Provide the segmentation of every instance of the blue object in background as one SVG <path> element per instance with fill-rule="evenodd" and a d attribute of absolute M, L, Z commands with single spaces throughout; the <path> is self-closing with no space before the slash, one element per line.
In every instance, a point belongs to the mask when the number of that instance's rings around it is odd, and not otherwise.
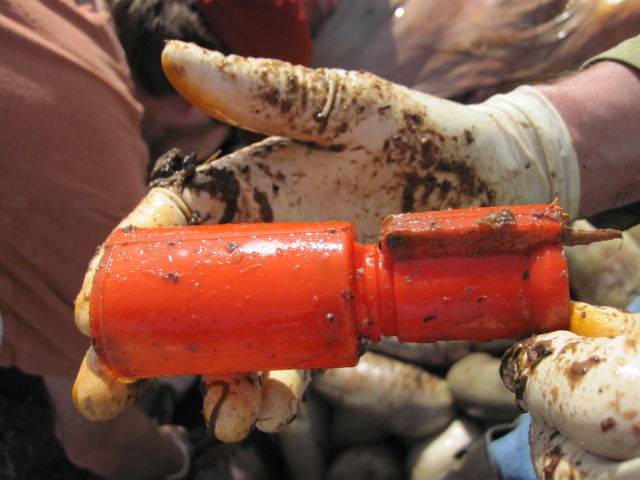
<path fill-rule="evenodd" d="M 637 297 L 628 305 L 627 310 L 638 313 L 640 312 L 640 296 L 638 297 Z"/>
<path fill-rule="evenodd" d="M 528 436 L 531 419 L 529 414 L 520 415 L 518 424 L 515 429 L 503 436 L 491 442 L 489 446 L 489 454 L 492 455 L 500 471 L 503 480 L 536 480 L 536 477 L 530 456 L 530 450 Z"/>

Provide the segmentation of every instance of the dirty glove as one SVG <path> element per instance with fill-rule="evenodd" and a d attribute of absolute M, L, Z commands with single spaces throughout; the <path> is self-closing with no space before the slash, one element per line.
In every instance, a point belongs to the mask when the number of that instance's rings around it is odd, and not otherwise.
<path fill-rule="evenodd" d="M 640 314 L 609 307 L 598 307 L 575 302 L 568 331 L 559 331 L 532 337 L 517 343 L 504 355 L 501 367 L 501 374 L 504 384 L 516 394 L 516 401 L 522 410 L 530 413 L 532 419 L 529 434 L 532 461 L 538 478 L 552 479 L 569 478 L 609 479 L 618 478 L 638 478 L 640 474 L 640 436 L 637 419 L 640 414 Z"/>
<path fill-rule="evenodd" d="M 211 433 L 222 441 L 235 442 L 244 439 L 255 426 L 266 432 L 279 431 L 296 417 L 299 402 L 311 378 L 310 371 L 291 371 L 262 372 L 202 376 L 202 389 L 204 396 L 203 412 Z M 222 219 L 227 209 L 228 196 L 239 191 L 221 182 L 226 170 L 217 168 L 214 161 L 199 169 L 195 169 L 195 156 L 183 157 L 178 151 L 171 151 L 160 159 L 154 173 L 157 177 L 148 194 L 134 210 L 116 228 L 178 226 Z M 77 408 L 83 416 L 94 421 L 106 421 L 120 414 L 143 393 L 151 380 L 145 379 L 133 382 L 113 377 L 100 360 L 98 353 L 91 345 L 82 363 L 73 390 L 73 398 Z M 89 302 L 94 275 L 104 251 L 102 246 L 91 262 L 81 291 L 76 300 L 75 318 L 78 328 L 88 336 L 92 337 Z M 207 185 L 194 188 L 189 184 L 197 179 Z M 261 218 L 253 218 L 244 210 L 244 218 L 258 222 Z"/>
<path fill-rule="evenodd" d="M 576 157 L 568 131 L 555 109 L 542 94 L 530 87 L 522 87 L 508 94 L 495 96 L 480 105 L 466 106 L 418 92 L 383 80 L 368 73 L 328 69 L 310 69 L 273 60 L 226 56 L 190 44 L 174 41 L 167 44 L 163 53 L 163 65 L 168 78 L 185 98 L 209 114 L 225 122 L 265 134 L 286 136 L 296 141 L 282 139 L 276 147 L 263 151 L 255 167 L 269 169 L 275 185 L 280 178 L 298 187 L 301 195 L 331 197 L 331 205 L 324 214 L 332 219 L 350 219 L 371 239 L 378 233 L 380 217 L 399 212 L 495 205 L 550 203 L 555 197 L 572 218 L 577 213 L 579 198 L 579 175 Z M 355 205 L 367 202 L 366 215 L 353 211 Z"/>
<path fill-rule="evenodd" d="M 467 107 L 418 93 L 367 74 L 334 70 L 311 70 L 276 61 L 227 57 L 179 42 L 169 42 L 162 59 L 170 80 L 187 99 L 219 119 L 260 132 L 296 138 L 271 137 L 220 159 L 199 159 L 172 151 L 157 164 L 150 192 L 135 211 L 120 224 L 120 228 L 208 223 L 352 220 L 363 242 L 376 241 L 382 218 L 393 213 L 475 205 L 549 202 L 557 196 L 571 214 L 577 210 L 576 159 L 566 129 L 552 106 L 532 88 L 495 98 L 478 107 Z M 254 424 L 265 430 L 281 428 L 292 419 L 309 377 L 308 372 L 283 372 L 284 380 L 277 379 L 278 373 L 203 377 L 205 396 L 204 413 L 214 434 L 225 441 L 244 439 Z M 120 414 L 139 395 L 146 382 L 126 383 L 113 377 L 104 369 L 94 349 L 90 347 L 75 384 L 74 399 L 78 408 L 89 419 L 104 420 Z M 76 322 L 80 330 L 91 337 L 88 301 L 95 269 L 99 262 L 101 250 L 91 264 L 76 303 Z M 277 413 L 264 410 L 269 405 L 275 406 Z"/>

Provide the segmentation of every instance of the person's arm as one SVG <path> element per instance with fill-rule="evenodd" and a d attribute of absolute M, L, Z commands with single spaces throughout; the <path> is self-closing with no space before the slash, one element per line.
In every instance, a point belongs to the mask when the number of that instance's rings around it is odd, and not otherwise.
<path fill-rule="evenodd" d="M 580 173 L 580 202 L 578 216 L 585 217 L 601 211 L 603 206 L 612 208 L 640 201 L 640 191 L 637 187 L 640 176 L 640 136 L 637 129 L 640 124 L 640 72 L 622 63 L 604 60 L 579 73 L 552 84 L 535 87 L 546 96 L 556 108 L 564 120 L 570 133 L 576 152 Z"/>

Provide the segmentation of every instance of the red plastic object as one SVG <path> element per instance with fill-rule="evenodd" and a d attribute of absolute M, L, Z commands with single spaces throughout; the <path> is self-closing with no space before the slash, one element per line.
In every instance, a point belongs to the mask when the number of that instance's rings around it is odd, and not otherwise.
<path fill-rule="evenodd" d="M 108 239 L 105 252 L 95 276 L 91 297 L 90 316 L 95 348 L 103 363 L 116 378 L 131 380 L 147 377 L 287 369 L 309 369 L 354 366 L 363 352 L 362 339 L 378 341 L 384 336 L 397 336 L 401 342 L 431 342 L 441 340 L 467 340 L 514 339 L 536 332 L 550 331 L 566 327 L 569 310 L 568 272 L 561 241 L 564 223 L 557 209 L 544 206 L 457 210 L 393 216 L 385 220 L 379 245 L 358 245 L 353 225 L 346 222 L 279 224 L 245 224 L 118 230 Z"/>

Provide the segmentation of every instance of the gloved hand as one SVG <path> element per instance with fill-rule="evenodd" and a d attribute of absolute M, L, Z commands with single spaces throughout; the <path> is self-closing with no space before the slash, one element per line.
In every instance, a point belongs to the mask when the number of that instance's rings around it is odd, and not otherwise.
<path fill-rule="evenodd" d="M 274 184 L 281 188 L 283 181 L 297 190 L 304 205 L 318 197 L 338 199 L 320 213 L 327 218 L 351 219 L 368 239 L 374 239 L 379 229 L 379 219 L 396 212 L 495 205 L 548 203 L 557 197 L 561 205 L 572 218 L 577 214 L 579 199 L 579 175 L 575 153 L 566 127 L 551 103 L 534 88 L 522 87 L 509 94 L 495 96 L 480 105 L 466 106 L 418 92 L 383 80 L 368 73 L 328 69 L 313 70 L 273 60 L 249 59 L 208 51 L 192 44 L 168 42 L 163 54 L 163 63 L 168 79 L 185 98 L 209 114 L 223 121 L 265 134 L 283 135 L 296 141 L 271 139 L 272 148 L 262 148 L 253 155 L 262 155 L 250 172 L 243 173 L 240 178 L 249 178 L 255 169 L 268 168 Z M 260 191 L 269 193 L 270 184 L 265 181 Z M 355 211 L 363 201 L 367 203 L 366 211 Z"/>
<path fill-rule="evenodd" d="M 220 159 L 199 160 L 172 151 L 158 162 L 149 194 L 118 228 L 202 223 L 352 220 L 364 243 L 376 241 L 381 219 L 390 214 L 410 211 L 486 205 L 547 203 L 557 197 L 568 213 L 576 214 L 578 203 L 577 165 L 569 135 L 555 109 L 535 90 L 528 88 L 493 98 L 479 106 L 464 106 L 406 89 L 365 73 L 336 70 L 311 70 L 276 61 L 227 57 L 179 42 L 169 42 L 162 59 L 169 79 L 186 98 L 218 119 L 252 130 L 294 138 L 272 137 Z M 294 418 L 297 404 L 310 377 L 306 372 L 275 373 L 204 377 L 206 418 L 217 437 L 230 442 L 244 438 L 256 422 L 259 429 L 279 429 Z M 125 409 L 140 393 L 146 382 L 124 383 L 108 375 L 91 347 L 79 373 L 73 394 L 77 407 L 86 417 L 97 420 L 112 418 Z M 102 251 L 91 263 L 76 305 L 76 324 L 86 335 L 91 336 L 88 300 L 94 272 Z M 268 412 L 266 406 L 274 406 L 277 412 Z"/>
<path fill-rule="evenodd" d="M 501 367 L 503 383 L 516 394 L 516 400 L 521 409 L 530 413 L 532 419 L 529 435 L 533 464 L 538 478 L 552 479 L 569 478 L 609 479 L 618 478 L 638 478 L 640 474 L 640 436 L 638 425 L 640 397 L 640 315 L 609 307 L 599 307 L 576 303 L 568 331 L 560 331 L 532 337 L 516 344 L 505 354 Z"/>

